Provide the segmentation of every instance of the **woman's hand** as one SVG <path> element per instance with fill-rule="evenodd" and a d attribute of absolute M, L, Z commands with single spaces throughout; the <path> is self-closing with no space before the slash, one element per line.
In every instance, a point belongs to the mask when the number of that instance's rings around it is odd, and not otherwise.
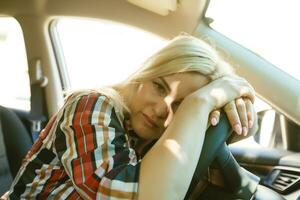
<path fill-rule="evenodd" d="M 205 86 L 201 88 L 191 95 L 197 98 L 205 99 L 205 102 L 207 102 L 211 109 L 209 120 L 213 126 L 218 123 L 220 115 L 220 111 L 221 107 L 224 110 L 233 129 L 238 135 L 242 135 L 247 136 L 249 129 L 251 129 L 256 119 L 256 114 L 253 107 L 253 104 L 255 96 L 255 92 L 251 85 L 244 79 L 238 76 L 234 75 L 229 75 L 215 80 Z"/>
<path fill-rule="evenodd" d="M 254 123 L 256 120 L 256 114 L 254 110 L 254 107 L 250 99 L 246 98 L 239 98 L 235 100 L 230 102 L 223 107 L 223 111 L 224 110 L 231 125 L 233 129 L 238 135 L 242 135 L 247 136 Z M 220 111 L 219 109 L 211 112 L 210 115 L 209 119 L 210 123 L 214 126 L 218 124 L 220 116 Z"/>
<path fill-rule="evenodd" d="M 206 102 L 208 106 L 210 111 L 216 110 L 221 108 L 228 104 L 233 105 L 231 102 L 236 100 L 240 98 L 249 99 L 253 104 L 255 96 L 255 92 L 251 85 L 244 79 L 238 76 L 234 75 L 227 75 L 222 77 L 211 82 L 203 87 L 200 88 L 196 91 L 188 96 L 186 99 L 192 98 L 193 99 L 201 99 L 202 102 Z M 243 103 L 239 101 L 236 103 L 240 104 Z M 239 109 L 244 107 L 243 106 L 239 106 Z M 247 105 L 248 107 L 248 102 Z"/>

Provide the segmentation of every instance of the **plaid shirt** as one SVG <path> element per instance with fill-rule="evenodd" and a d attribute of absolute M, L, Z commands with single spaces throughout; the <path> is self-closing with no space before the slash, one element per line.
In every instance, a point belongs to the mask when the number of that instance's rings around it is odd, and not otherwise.
<path fill-rule="evenodd" d="M 13 183 L 9 192 L 10 199 L 117 199 L 137 199 L 140 160 L 135 151 L 131 146 L 129 141 L 131 140 L 126 127 L 126 120 L 120 118 L 116 113 L 113 101 L 108 97 L 96 92 L 89 91 L 71 95 L 62 108 L 49 122 L 25 158 L 21 167 Z"/>

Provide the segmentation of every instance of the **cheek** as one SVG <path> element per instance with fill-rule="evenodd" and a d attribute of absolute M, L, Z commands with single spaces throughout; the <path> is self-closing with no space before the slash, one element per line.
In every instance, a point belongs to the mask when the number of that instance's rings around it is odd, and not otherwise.
<path fill-rule="evenodd" d="M 149 95 L 147 91 L 142 87 L 140 88 L 138 88 L 138 89 L 134 96 L 133 96 L 131 100 L 130 109 L 132 113 L 136 113 L 143 110 L 148 104 L 149 99 Z"/>
<path fill-rule="evenodd" d="M 130 110 L 132 115 L 133 115 L 141 110 L 143 106 L 139 100 L 135 97 L 136 98 L 132 99 L 132 101 L 130 105 Z"/>

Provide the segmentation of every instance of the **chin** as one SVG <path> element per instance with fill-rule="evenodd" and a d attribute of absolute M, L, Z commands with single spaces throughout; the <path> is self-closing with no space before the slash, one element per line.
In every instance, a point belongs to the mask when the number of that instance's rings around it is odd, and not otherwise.
<path fill-rule="evenodd" d="M 135 133 L 141 138 L 147 140 L 153 139 L 157 139 L 158 138 L 155 134 L 151 133 L 148 132 L 150 131 L 136 130 L 135 129 Z"/>
<path fill-rule="evenodd" d="M 134 122 L 132 126 L 132 127 L 135 132 L 139 137 L 144 139 L 147 140 L 158 139 L 161 135 L 160 133 L 158 134 L 159 131 L 154 131 L 156 130 L 149 129 L 145 127 L 137 125 L 135 126 Z"/>
<path fill-rule="evenodd" d="M 131 124 L 134 131 L 137 135 L 138 136 L 143 139 L 148 140 L 158 139 L 162 135 L 162 131 L 160 128 L 156 127 L 150 127 L 146 125 L 140 115 L 134 115 L 131 119 Z"/>

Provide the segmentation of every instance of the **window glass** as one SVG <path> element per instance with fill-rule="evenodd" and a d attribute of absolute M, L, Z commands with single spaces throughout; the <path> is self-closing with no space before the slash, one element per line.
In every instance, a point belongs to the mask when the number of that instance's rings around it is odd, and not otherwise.
<path fill-rule="evenodd" d="M 299 7 L 300 9 L 300 1 L 296 0 L 275 1 L 271 0 L 242 0 L 211 0 L 206 15 L 214 20 L 211 24 L 212 28 L 218 31 L 246 47 L 269 61 L 277 67 L 286 72 L 300 81 L 300 72 L 299 68 L 300 64 L 299 54 L 300 50 L 300 30 L 298 27 L 300 16 Z"/>
<path fill-rule="evenodd" d="M 10 17 L 0 17 L 0 70 L 0 91 L 1 93 L 0 104 L 7 107 L 23 110 L 30 111 L 30 87 L 28 71 L 28 67 L 25 47 L 24 40 L 21 28 L 18 22 L 14 18 Z"/>
<path fill-rule="evenodd" d="M 77 19 L 64 18 L 56 21 L 53 31 L 57 34 L 53 34 L 57 43 L 58 41 L 62 51 L 63 61 L 65 69 L 60 71 L 67 73 L 63 76 L 69 83 L 71 88 L 64 88 L 69 89 L 95 88 L 119 82 L 123 80 L 130 74 L 134 72 L 147 57 L 162 47 L 165 42 L 162 38 L 144 31 L 124 24 L 103 20 Z"/>

